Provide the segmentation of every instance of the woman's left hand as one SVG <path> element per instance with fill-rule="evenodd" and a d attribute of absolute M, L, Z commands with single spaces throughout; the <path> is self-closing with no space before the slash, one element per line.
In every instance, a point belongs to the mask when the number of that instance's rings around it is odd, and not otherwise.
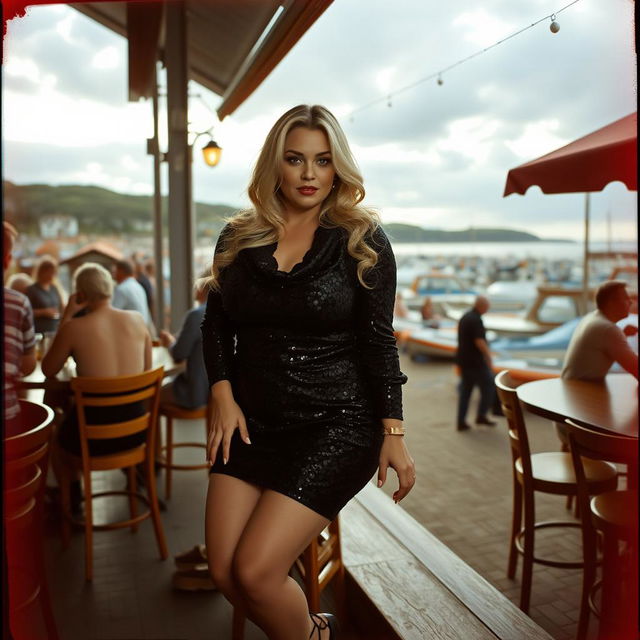
<path fill-rule="evenodd" d="M 393 495 L 393 499 L 397 503 L 407 495 L 414 485 L 416 477 L 414 460 L 410 455 L 404 441 L 404 436 L 394 435 L 385 435 L 380 455 L 378 475 L 378 487 L 382 487 L 386 480 L 386 476 L 388 467 L 392 467 L 396 471 L 399 481 L 399 488 Z"/>

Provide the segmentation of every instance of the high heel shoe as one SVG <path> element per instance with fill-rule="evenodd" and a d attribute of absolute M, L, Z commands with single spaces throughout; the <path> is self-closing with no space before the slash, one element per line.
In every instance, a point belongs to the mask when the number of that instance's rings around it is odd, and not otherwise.
<path fill-rule="evenodd" d="M 309 640 L 313 637 L 314 631 L 318 631 L 318 640 L 322 639 L 321 630 L 329 629 L 329 635 L 328 640 L 338 640 L 338 635 L 339 627 L 338 620 L 334 615 L 327 613 L 319 613 L 321 614 L 309 613 L 314 626 L 309 637 Z"/>

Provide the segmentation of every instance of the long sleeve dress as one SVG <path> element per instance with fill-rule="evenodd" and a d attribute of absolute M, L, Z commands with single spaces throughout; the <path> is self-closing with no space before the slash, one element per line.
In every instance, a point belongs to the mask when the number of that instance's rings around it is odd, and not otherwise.
<path fill-rule="evenodd" d="M 290 272 L 280 271 L 273 255 L 278 243 L 242 250 L 220 274 L 221 291 L 210 291 L 202 324 L 204 358 L 210 385 L 225 379 L 231 382 L 234 398 L 246 418 L 251 444 L 243 442 L 237 429 L 232 436 L 228 463 L 223 465 L 221 446 L 211 469 L 284 494 L 331 520 L 376 472 L 383 438 L 382 418 L 402 418 L 402 389 L 407 377 L 401 372 L 392 325 L 397 270 L 391 246 L 381 227 L 366 236 L 368 244 L 378 252 L 378 263 L 364 275 L 372 290 L 362 286 L 357 277 L 357 262 L 347 251 L 348 232 L 340 227 L 317 227 L 310 250 Z M 215 250 L 221 251 L 229 226 L 222 230 Z"/>

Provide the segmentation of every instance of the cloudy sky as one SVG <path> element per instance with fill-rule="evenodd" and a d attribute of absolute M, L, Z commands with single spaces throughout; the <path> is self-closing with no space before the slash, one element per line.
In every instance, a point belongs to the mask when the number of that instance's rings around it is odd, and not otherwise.
<path fill-rule="evenodd" d="M 441 87 L 432 80 L 400 94 L 351 116 L 354 110 L 449 65 L 564 7 L 570 0 L 457 0 L 454 4 L 430 0 L 336 0 L 253 95 L 233 115 L 216 125 L 216 139 L 225 151 L 217 168 L 206 168 L 196 155 L 193 190 L 197 201 L 245 206 L 248 175 L 269 127 L 282 112 L 300 102 L 325 104 L 340 118 L 366 181 L 367 203 L 380 209 L 383 219 L 449 229 L 473 226 L 503 226 L 531 231 L 543 237 L 582 238 L 584 198 L 581 194 L 545 195 L 533 187 L 523 196 L 502 197 L 507 171 L 637 110 L 632 0 L 582 0 L 557 15 L 561 32 L 552 35 L 548 20 L 444 75 Z M 151 135 L 151 106 L 148 102 L 127 103 L 127 41 L 70 8 L 62 6 L 31 7 L 25 18 L 11 20 L 4 51 L 3 94 L 4 178 L 17 183 L 93 184 L 128 193 L 151 194 L 152 167 L 144 139 Z M 607 214 L 611 216 L 614 239 L 635 240 L 637 196 L 617 182 L 592 197 L 593 239 L 605 239 Z M 195 131 L 209 128 L 219 97 L 194 84 L 190 117 Z"/>

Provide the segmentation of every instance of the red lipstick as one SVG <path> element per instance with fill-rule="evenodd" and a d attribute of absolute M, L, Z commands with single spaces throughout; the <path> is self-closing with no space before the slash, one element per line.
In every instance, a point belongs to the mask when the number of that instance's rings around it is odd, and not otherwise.
<path fill-rule="evenodd" d="M 303 195 L 314 195 L 315 193 L 318 189 L 315 187 L 310 186 L 306 186 L 304 187 L 299 187 L 297 190 Z"/>

